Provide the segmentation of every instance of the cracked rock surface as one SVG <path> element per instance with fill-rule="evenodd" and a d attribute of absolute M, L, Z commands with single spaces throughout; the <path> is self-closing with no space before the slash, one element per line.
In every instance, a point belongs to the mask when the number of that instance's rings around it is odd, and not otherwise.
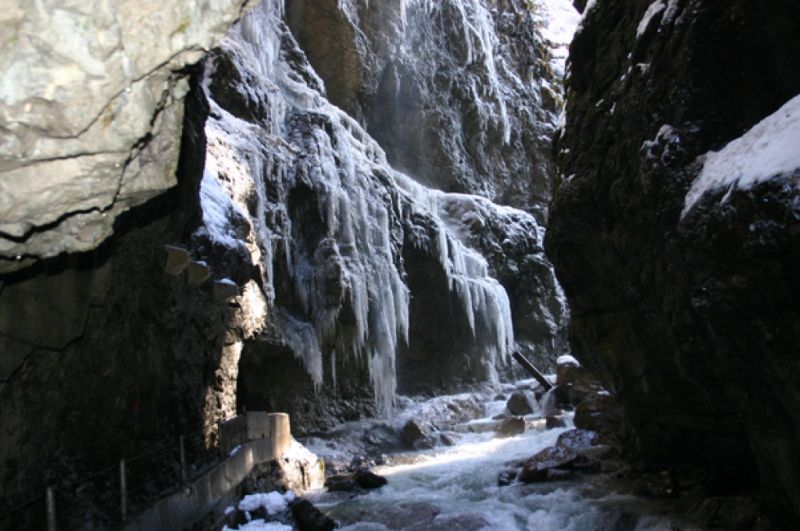
<path fill-rule="evenodd" d="M 0 26 L 4 38 L 0 45 L 0 64 L 5 75 L 0 80 L 0 273 L 18 270 L 40 258 L 93 249 L 112 233 L 115 218 L 121 213 L 174 186 L 183 108 L 181 101 L 188 87 L 180 69 L 201 59 L 252 1 L 240 0 L 161 2 L 122 0 L 114 3 L 45 0 L 34 5 L 22 0 L 5 1 Z"/>

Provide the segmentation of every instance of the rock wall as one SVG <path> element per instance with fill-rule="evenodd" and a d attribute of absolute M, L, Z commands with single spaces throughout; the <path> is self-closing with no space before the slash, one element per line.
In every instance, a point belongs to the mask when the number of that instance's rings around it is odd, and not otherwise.
<path fill-rule="evenodd" d="M 177 173 L 177 187 L 119 216 L 113 224 L 113 235 L 94 251 L 46 259 L 29 268 L 0 277 L 0 440 L 0 489 L 3 493 L 0 514 L 44 492 L 46 485 L 62 489 L 58 496 L 60 527 L 107 528 L 115 516 L 115 504 L 108 505 L 116 482 L 116 471 L 99 476 L 100 492 L 91 484 L 72 485 L 76 479 L 128 457 L 176 443 L 180 435 L 192 434 L 191 444 L 196 456 L 198 443 L 215 444 L 217 423 L 236 414 L 239 362 L 245 342 L 264 330 L 267 319 L 267 300 L 256 280 L 245 281 L 233 292 L 227 291 L 229 284 L 222 275 L 204 279 L 209 267 L 195 258 L 185 271 L 170 270 L 167 249 L 187 240 L 202 221 L 201 180 L 205 163 L 205 127 L 209 108 L 196 67 L 186 99 Z M 226 276 L 248 276 L 237 269 L 247 266 L 231 260 L 224 269 Z M 40 526 L 42 519 L 26 520 L 27 512 L 18 513 L 21 527 Z M 0 529 L 6 529 L 14 520 L 0 520 Z M 35 504 L 33 510 L 40 517 L 42 504 Z"/>
<path fill-rule="evenodd" d="M 558 35 L 548 42 L 542 34 L 557 3 L 510 1 L 488 3 L 477 0 L 391 0 L 383 2 L 290 0 L 287 4 L 288 22 L 310 61 L 325 82 L 331 102 L 355 117 L 383 147 L 392 166 L 435 188 L 451 192 L 480 194 L 497 202 L 523 208 L 544 221 L 552 194 L 554 169 L 549 144 L 562 107 L 561 82 L 563 59 L 556 57 L 571 35 Z"/>
<path fill-rule="evenodd" d="M 797 104 L 781 108 L 799 93 L 800 13 L 796 2 L 671 0 L 650 2 L 607 0 L 589 3 L 570 50 L 566 124 L 557 146 L 563 176 L 550 217 L 546 244 L 570 303 L 572 322 L 569 337 L 576 356 L 604 379 L 624 404 L 637 435 L 630 448 L 651 463 L 731 466 L 742 475 L 756 463 L 764 500 L 776 519 L 795 520 L 800 514 L 800 463 L 796 449 L 800 440 L 800 426 L 794 413 L 800 404 L 797 384 L 800 368 L 796 299 L 798 292 L 798 213 Z"/>
<path fill-rule="evenodd" d="M 182 68 L 201 59 L 244 11 L 249 0 L 225 0 L 213 3 L 185 0 L 168 6 L 124 0 L 112 3 L 46 0 L 33 6 L 23 0 L 6 1 L 0 28 L 4 36 L 0 49 L 0 64 L 6 74 L 0 81 L 0 274 L 32 265 L 39 258 L 94 249 L 112 233 L 115 217 L 174 186 L 183 111 L 182 100 L 188 87 Z"/>

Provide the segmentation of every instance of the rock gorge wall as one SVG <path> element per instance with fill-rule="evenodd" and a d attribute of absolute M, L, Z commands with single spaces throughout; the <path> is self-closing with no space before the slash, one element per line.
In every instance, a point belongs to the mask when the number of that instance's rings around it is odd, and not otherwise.
<path fill-rule="evenodd" d="M 351 110 L 361 123 L 327 100 L 352 86 L 318 76 L 284 20 L 283 2 L 269 0 L 252 7 L 205 60 L 188 68 L 238 15 L 244 3 L 205 13 L 191 2 L 156 13 L 133 45 L 122 29 L 140 18 L 120 19 L 127 11 L 98 12 L 116 39 L 105 49 L 85 34 L 71 53 L 54 57 L 67 70 L 103 56 L 108 69 L 119 61 L 121 71 L 91 71 L 56 91 L 52 64 L 28 81 L 45 94 L 27 107 L 10 79 L 3 81 L 3 132 L 11 161 L 0 179 L 5 263 L 0 283 L 0 462 L 2 491 L 7 502 L 94 469 L 202 427 L 213 440 L 215 424 L 240 408 L 290 411 L 297 431 L 312 431 L 390 407 L 396 392 L 428 392 L 495 378 L 511 348 L 536 351 L 542 364 L 565 348 L 566 305 L 542 246 L 542 218 L 551 185 L 545 153 L 530 169 L 519 167 L 519 183 L 511 183 L 511 161 L 533 128 L 540 149 L 554 129 L 556 106 L 539 112 L 540 90 L 556 91 L 552 77 L 537 78 L 543 59 L 529 59 L 531 50 L 542 51 L 534 15 L 515 1 L 491 9 L 479 2 L 401 5 L 405 21 L 434 12 L 439 23 L 425 35 L 461 50 L 468 40 L 476 64 L 445 55 L 447 71 L 467 70 L 470 114 L 482 128 L 454 133 L 464 102 L 453 102 L 447 122 L 426 122 L 429 133 L 473 144 L 498 159 L 498 168 L 471 166 L 469 181 L 451 186 L 457 172 L 446 163 L 427 164 L 411 177 L 396 170 L 364 127 L 380 106 L 377 94 Z M 39 104 L 84 119 L 97 101 L 112 101 L 78 140 L 54 141 L 58 134 L 23 118 Z M 491 54 L 497 64 L 527 62 L 515 92 L 479 91 Z M 499 94 L 525 99 L 511 111 L 510 150 L 497 146 Z M 10 24 L 35 48 L 34 29 L 46 23 L 48 12 L 19 8 Z M 515 203 L 537 213 L 496 205 L 485 197 L 428 189 L 415 179 L 453 189 L 512 198 L 514 185 L 524 191 Z M 166 245 L 191 253 L 190 272 L 171 275 L 164 271 Z M 411 52 L 405 49 L 403 82 L 430 83 L 431 58 L 422 73 L 412 72 Z M 139 54 L 160 58 L 143 77 L 122 68 Z M 302 17 L 288 16 L 297 32 L 327 13 L 304 5 Z M 95 26 L 85 9 L 53 10 L 71 24 Z M 8 64 L 30 64 L 37 56 L 23 46 L 21 58 L 4 49 Z M 110 158 L 91 165 L 83 153 L 105 152 L 107 142 L 115 143 Z M 96 76 L 120 89 L 77 91 Z M 520 42 L 500 31 L 517 19 Z M 39 142 L 58 149 L 38 160 Z M 447 16 L 460 23 L 465 32 L 439 34 L 453 27 Z M 373 86 L 360 77 L 361 93 L 373 94 Z M 512 83 L 498 73 L 493 88 Z M 28 213 L 50 214 L 40 225 Z M 69 164 L 69 170 L 50 165 L 50 159 Z M 82 203 L 95 192 L 104 200 Z M 20 170 L 31 172 L 29 180 L 19 181 Z M 339 16 L 351 15 L 346 2 Z M 416 149 L 404 140 L 396 145 Z"/>
<path fill-rule="evenodd" d="M 779 525 L 796 520 L 800 514 L 800 426 L 798 422 L 800 361 L 798 320 L 798 177 L 796 105 L 781 107 L 800 93 L 800 10 L 796 1 L 653 1 L 599 0 L 588 7 L 570 50 L 566 126 L 557 145 L 563 177 L 550 218 L 546 246 L 569 300 L 572 318 L 570 336 L 575 355 L 604 378 L 624 404 L 637 435 L 630 449 L 653 464 L 731 465 L 740 475 L 756 465 L 765 502 Z M 764 151 L 773 145 L 784 145 L 784 152 Z M 712 180 L 713 168 L 723 169 Z M 741 478 L 726 485 L 741 485 Z"/>
<path fill-rule="evenodd" d="M 287 3 L 287 21 L 313 66 L 327 84 L 329 100 L 357 119 L 382 146 L 392 166 L 412 175 L 425 184 L 448 192 L 473 193 L 532 212 L 542 224 L 553 192 L 553 167 L 550 144 L 562 105 L 560 76 L 564 67 L 561 50 L 569 41 L 570 31 L 543 39 L 541 30 L 549 22 L 554 6 L 544 2 L 505 1 L 501 2 L 406 0 L 371 2 L 367 0 L 293 0 Z"/>

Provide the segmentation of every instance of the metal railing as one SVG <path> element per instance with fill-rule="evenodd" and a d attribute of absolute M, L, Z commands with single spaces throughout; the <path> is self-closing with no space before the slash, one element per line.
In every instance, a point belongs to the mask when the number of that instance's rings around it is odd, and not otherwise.
<path fill-rule="evenodd" d="M 123 458 L 118 463 L 61 485 L 50 485 L 40 496 L 21 500 L 4 500 L 0 506 L 0 530 L 11 529 L 41 530 L 53 531 L 79 528 L 88 530 L 93 523 L 98 529 L 109 529 L 120 528 L 134 515 L 145 509 L 160 498 L 185 486 L 221 461 L 224 456 L 219 447 L 206 444 L 204 432 L 200 431 L 181 436 L 176 440 L 131 457 Z"/>

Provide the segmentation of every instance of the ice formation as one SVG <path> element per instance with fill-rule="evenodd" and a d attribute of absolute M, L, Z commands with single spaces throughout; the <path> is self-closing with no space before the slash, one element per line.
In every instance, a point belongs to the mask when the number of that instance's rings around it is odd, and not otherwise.
<path fill-rule="evenodd" d="M 393 406 L 396 388 L 395 355 L 400 345 L 409 342 L 409 298 L 402 256 L 403 234 L 420 234 L 412 239 L 437 258 L 462 306 L 477 345 L 484 350 L 490 368 L 504 359 L 515 344 L 509 299 L 504 288 L 490 275 L 486 259 L 465 243 L 464 228 L 480 222 L 480 216 L 503 216 L 541 237 L 536 221 L 524 212 L 494 205 L 485 199 L 430 190 L 390 167 L 380 146 L 351 118 L 325 99 L 323 83 L 303 60 L 291 62 L 284 55 L 299 50 L 281 21 L 283 1 L 267 0 L 242 18 L 222 44 L 223 57 L 206 61 L 203 86 L 211 110 L 206 125 L 206 166 L 201 185 L 202 226 L 195 235 L 224 250 L 248 258 L 260 271 L 265 296 L 290 348 L 302 361 L 316 387 L 322 384 L 325 369 L 324 354 L 330 356 L 329 374 L 335 383 L 335 356 L 358 356 L 368 368 L 377 404 L 387 411 Z M 479 59 L 495 80 L 494 43 L 486 8 L 475 0 L 459 2 L 468 47 L 467 63 Z M 252 117 L 236 117 L 215 100 L 215 83 L 227 83 L 216 71 L 227 56 L 245 81 L 232 87 L 248 104 Z M 293 312 L 281 306 L 277 267 L 290 276 L 291 298 L 299 303 Z M 316 220 L 321 236 L 309 249 L 306 226 L 301 235 L 297 218 Z M 340 323 L 343 308 L 352 313 L 353 333 L 342 334 Z M 438 9 L 439 3 L 426 0 L 408 0 L 406 10 L 415 5 L 428 10 Z M 497 92 L 500 120 L 505 120 L 505 100 Z M 414 217 L 427 220 L 423 227 L 414 224 Z"/>
<path fill-rule="evenodd" d="M 464 67 L 479 63 L 486 73 L 487 86 L 477 84 L 472 80 L 471 91 L 481 93 L 488 89 L 494 101 L 495 109 L 482 109 L 481 116 L 493 116 L 503 131 L 503 142 L 507 144 L 510 140 L 511 134 L 506 97 L 503 84 L 498 75 L 498 69 L 502 69 L 509 79 L 516 83 L 522 83 L 512 70 L 506 66 L 502 57 L 495 54 L 495 50 L 499 45 L 499 40 L 494 30 L 492 15 L 480 0 L 454 0 L 450 2 L 442 2 L 438 0 L 404 0 L 405 20 L 413 19 L 423 27 L 408 27 L 407 32 L 423 35 L 434 33 L 432 29 L 423 26 L 434 21 L 433 13 L 448 6 L 454 6 L 458 12 L 466 48 Z M 411 17 L 409 13 L 415 9 L 421 9 L 426 15 L 422 17 Z M 414 43 L 413 34 L 406 44 Z"/>

